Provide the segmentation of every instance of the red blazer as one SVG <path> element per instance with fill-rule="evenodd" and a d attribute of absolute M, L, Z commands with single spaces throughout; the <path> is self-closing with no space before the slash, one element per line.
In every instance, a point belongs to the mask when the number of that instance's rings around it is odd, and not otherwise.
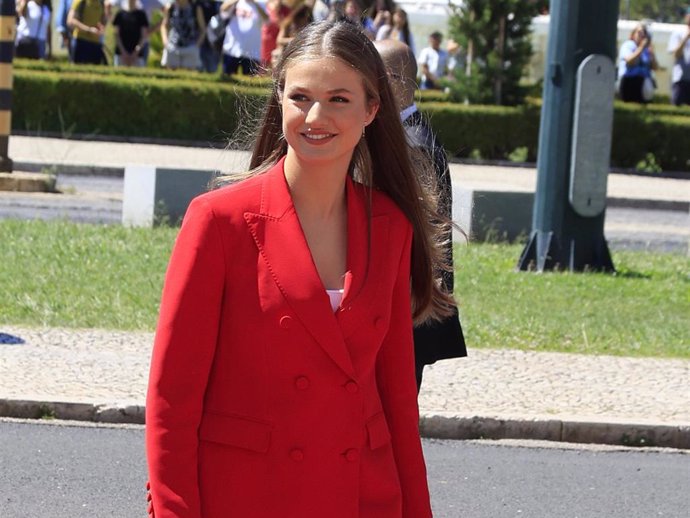
<path fill-rule="evenodd" d="M 314 265 L 285 181 L 282 161 L 265 174 L 197 197 L 188 208 L 167 272 L 153 354 L 146 408 L 146 441 L 150 478 L 150 513 L 160 518 L 428 518 L 431 512 L 418 426 L 410 302 L 410 268 L 411 226 L 395 204 L 382 193 L 372 192 L 371 241 L 368 237 L 366 189 L 347 178 L 348 246 L 344 298 L 335 314 Z"/>

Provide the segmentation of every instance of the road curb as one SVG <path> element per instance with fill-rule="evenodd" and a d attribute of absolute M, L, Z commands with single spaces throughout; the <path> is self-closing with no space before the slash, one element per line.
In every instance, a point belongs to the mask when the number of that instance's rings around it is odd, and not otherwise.
<path fill-rule="evenodd" d="M 690 202 L 684 201 L 635 198 L 607 197 L 607 207 L 618 208 L 625 208 L 643 210 L 658 210 L 684 212 L 690 212 Z"/>
<path fill-rule="evenodd" d="M 663 447 L 679 449 L 690 449 L 690 424 L 671 424 L 645 423 L 604 418 L 606 421 L 587 419 L 529 418 L 516 418 L 423 414 L 420 418 L 420 432 L 423 437 L 433 438 L 466 440 L 473 439 L 522 439 L 577 443 L 584 443 L 649 447 Z"/>
<path fill-rule="evenodd" d="M 125 167 L 107 166 L 99 166 L 80 164 L 50 164 L 43 162 L 15 162 L 15 169 L 33 173 L 44 173 L 48 171 L 52 174 L 58 174 L 88 176 L 98 176 L 114 178 L 124 178 Z M 614 197 L 608 196 L 607 201 L 607 207 L 618 208 L 690 212 L 690 201 L 637 198 Z"/>
<path fill-rule="evenodd" d="M 426 438 L 463 440 L 478 439 L 515 439 L 648 447 L 660 447 L 680 449 L 690 449 L 690 424 L 669 425 L 665 424 L 630 422 L 609 419 L 604 421 L 570 419 L 469 416 L 427 413 L 420 416 L 420 434 Z M 0 399 L 0 417 L 31 419 L 52 419 L 121 424 L 145 424 L 145 407 L 137 404 L 101 404 L 5 399 Z"/>
<path fill-rule="evenodd" d="M 48 162 L 36 162 L 14 161 L 14 169 L 35 173 L 43 173 L 72 175 L 91 176 L 114 177 L 124 178 L 124 174 L 125 168 L 120 166 L 102 166 L 79 164 L 56 164 Z"/>
<path fill-rule="evenodd" d="M 145 416 L 144 406 L 135 404 L 128 405 L 108 404 L 98 404 L 71 402 L 62 402 L 27 400 L 0 399 L 0 417 L 8 417 L 30 419 L 53 419 L 83 421 L 123 424 L 144 424 Z"/>

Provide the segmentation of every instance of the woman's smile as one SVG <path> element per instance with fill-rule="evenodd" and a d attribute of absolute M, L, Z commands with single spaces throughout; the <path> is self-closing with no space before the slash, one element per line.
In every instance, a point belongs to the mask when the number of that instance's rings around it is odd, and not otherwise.
<path fill-rule="evenodd" d="M 314 132 L 307 130 L 308 131 L 302 134 L 305 138 L 315 144 L 324 144 L 329 141 L 336 136 L 335 134 L 326 132 Z"/>

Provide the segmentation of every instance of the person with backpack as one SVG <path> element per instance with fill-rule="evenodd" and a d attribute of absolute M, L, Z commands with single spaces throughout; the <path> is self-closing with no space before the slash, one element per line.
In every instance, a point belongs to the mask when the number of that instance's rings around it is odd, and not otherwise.
<path fill-rule="evenodd" d="M 161 30 L 161 36 L 164 48 L 161 63 L 163 67 L 174 69 L 181 68 L 195 70 L 199 68 L 200 59 L 199 55 L 201 46 L 206 36 L 206 26 L 202 10 L 197 4 L 193 4 L 190 0 L 175 0 L 165 9 Z"/>
<path fill-rule="evenodd" d="M 72 52 L 73 62 L 87 64 L 106 64 L 102 42 L 107 19 L 104 0 L 73 0 L 68 16 L 68 26 L 73 29 Z"/>

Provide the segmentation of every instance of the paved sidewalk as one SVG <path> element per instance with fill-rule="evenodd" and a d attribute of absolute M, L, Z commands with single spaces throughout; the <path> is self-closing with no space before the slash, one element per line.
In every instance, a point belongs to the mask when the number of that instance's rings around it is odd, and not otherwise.
<path fill-rule="evenodd" d="M 470 357 L 442 362 L 427 368 L 420 403 L 422 433 L 428 436 L 450 438 L 522 438 L 617 444 L 654 445 L 690 449 L 690 360 L 641 359 L 503 350 L 470 350 Z M 62 418 L 114 422 L 142 422 L 152 334 L 93 330 L 29 329 L 0 325 L 0 332 L 18 339 L 16 344 L 0 344 L 0 416 L 28 417 L 51 413 Z"/>
<path fill-rule="evenodd" d="M 43 164 L 47 168 L 58 165 L 83 166 L 83 170 L 96 172 L 100 169 L 121 169 L 128 164 L 146 165 L 151 164 L 163 167 L 174 167 L 232 172 L 244 171 L 248 163 L 248 154 L 243 152 L 206 148 L 146 144 L 86 141 L 31 137 L 11 136 L 9 144 L 9 156 L 17 163 Z M 453 183 L 467 189 L 534 192 L 536 184 L 536 171 L 532 168 L 524 168 L 460 164 L 452 163 L 451 168 Z M 690 180 L 609 174 L 608 197 L 690 203 Z"/>

